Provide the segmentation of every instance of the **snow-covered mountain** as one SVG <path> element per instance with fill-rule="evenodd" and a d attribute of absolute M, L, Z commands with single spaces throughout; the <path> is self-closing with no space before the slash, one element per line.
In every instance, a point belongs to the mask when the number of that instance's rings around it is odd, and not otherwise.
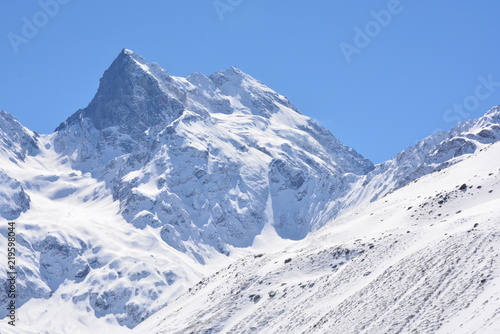
<path fill-rule="evenodd" d="M 95 97 L 86 108 L 75 112 L 50 135 L 39 135 L 28 130 L 7 113 L 0 111 L 0 240 L 6 240 L 8 219 L 16 222 L 19 321 L 15 333 L 66 333 L 249 332 L 254 327 L 259 332 L 330 332 L 335 326 L 316 317 L 327 311 L 342 313 L 336 307 L 344 304 L 355 319 L 362 299 L 348 299 L 366 287 L 366 293 L 396 299 L 408 284 L 419 284 L 409 279 L 390 295 L 377 280 L 384 269 L 392 280 L 392 268 L 401 258 L 401 269 L 428 267 L 432 256 L 441 256 L 454 243 L 464 244 L 460 251 L 469 252 L 475 241 L 458 236 L 462 226 L 475 222 L 476 217 L 451 213 L 471 192 L 476 195 L 469 208 L 488 208 L 496 203 L 495 170 L 471 190 L 455 190 L 458 183 L 470 182 L 481 168 L 493 168 L 500 134 L 500 107 L 493 108 L 481 118 L 458 124 L 452 131 L 434 134 L 385 163 L 375 166 L 310 118 L 300 113 L 290 101 L 235 67 L 206 76 L 195 72 L 186 78 L 171 76 L 156 63 L 151 63 L 129 50 L 123 50 L 104 74 Z M 387 332 L 385 325 L 373 325 L 380 314 L 372 304 L 373 313 L 362 321 L 370 333 Z M 414 221 L 438 221 L 451 239 L 432 238 L 433 228 Z M 437 203 L 447 210 L 430 209 L 433 201 L 414 196 L 440 191 Z M 6 289 L 0 290 L 0 318 L 5 318 Z M 0 333 L 10 333 L 12 329 L 0 320 Z M 413 316 L 440 329 L 433 319 Z M 7 286 L 5 273 L 0 271 L 0 285 Z M 460 280 L 468 277 L 465 271 L 456 271 Z M 308 310 L 301 310 L 300 301 L 308 302 Z M 270 291 L 253 288 L 268 284 Z M 323 313 L 313 305 L 326 305 Z M 6 256 L 6 247 L 0 248 L 0 256 Z M 436 277 L 422 273 L 422 280 Z M 406 246 L 392 250 L 393 244 Z M 325 301 L 331 295 L 335 302 Z"/>
<path fill-rule="evenodd" d="M 206 244 L 227 255 L 229 245 L 240 247 L 249 246 L 267 223 L 271 224 L 283 238 L 299 239 L 328 220 L 321 215 L 327 205 L 344 195 L 355 176 L 365 174 L 373 168 L 372 164 L 353 150 L 345 146 L 312 119 L 303 115 L 285 98 L 236 68 L 210 75 L 194 74 L 186 78 L 173 77 L 156 64 L 147 62 L 129 50 L 123 50 L 103 76 L 97 94 L 88 107 L 74 114 L 56 130 L 54 141 L 56 152 L 69 157 L 72 167 L 93 174 L 96 178 L 104 180 L 120 204 L 124 218 L 138 228 L 161 227 L 163 240 L 179 251 L 193 253 L 202 263 L 206 253 L 203 249 Z"/>
<path fill-rule="evenodd" d="M 80 110 L 59 126 L 54 134 L 38 136 L 25 129 L 7 113 L 2 116 L 11 123 L 2 125 L 6 140 L 2 147 L 3 166 L 8 172 L 0 189 L 6 194 L 4 219 L 12 219 L 28 209 L 27 203 L 19 210 L 12 202 L 21 203 L 22 193 L 32 206 L 16 220 L 19 233 L 19 297 L 17 301 L 22 316 L 34 323 L 55 318 L 58 313 L 77 314 L 74 321 L 88 325 L 90 317 L 101 328 L 107 323 L 133 327 L 197 281 L 233 261 L 240 247 L 252 246 L 257 235 L 274 234 L 274 241 L 283 238 L 299 239 L 326 222 L 325 208 L 348 191 L 350 182 L 374 168 L 369 161 L 341 143 L 313 120 L 301 114 L 287 99 L 235 68 L 206 77 L 196 73 L 186 78 L 173 77 L 156 64 L 149 63 L 131 51 L 123 50 L 104 75 L 96 95 L 87 108 Z M 41 326 L 65 332 L 74 330 L 75 323 L 48 323 Z M 8 231 L 2 227 L 2 236 Z"/>

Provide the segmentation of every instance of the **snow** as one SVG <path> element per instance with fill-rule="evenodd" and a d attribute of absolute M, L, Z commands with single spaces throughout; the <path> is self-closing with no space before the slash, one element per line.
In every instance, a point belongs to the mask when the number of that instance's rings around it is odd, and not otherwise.
<path fill-rule="evenodd" d="M 287 99 L 235 67 L 206 76 L 198 73 L 184 78 L 171 76 L 156 63 L 151 63 L 125 48 L 103 76 L 98 92 L 88 107 L 73 114 L 51 135 L 35 135 L 6 112 L 0 111 L 0 240 L 5 240 L 7 220 L 15 220 L 18 234 L 18 333 L 184 333 L 188 332 L 239 333 L 377 333 L 418 331 L 444 333 L 496 332 L 498 320 L 498 263 L 499 171 L 500 107 L 493 108 L 481 118 L 458 124 L 452 131 L 433 135 L 376 167 L 300 111 Z M 6 291 L 0 291 L 0 318 L 5 316 Z M 4 320 L 0 322 L 0 333 L 13 332 Z M 0 272 L 0 282 L 5 282 L 6 272 Z M 1 247 L 0 256 L 6 256 L 6 247 Z"/>
<path fill-rule="evenodd" d="M 31 325 L 33 329 L 45 328 L 50 331 L 93 333 L 107 333 L 121 319 L 122 324 L 129 323 L 117 308 L 115 313 L 96 311 L 97 319 L 86 295 L 98 294 L 115 290 L 130 291 L 143 290 L 140 294 L 123 301 L 131 304 L 144 305 L 146 309 L 152 310 L 164 304 L 166 300 L 173 298 L 205 273 L 205 269 L 186 255 L 172 249 L 161 240 L 158 229 L 149 228 L 142 230 L 134 229 L 118 214 L 119 208 L 102 183 L 65 165 L 58 163 L 61 158 L 53 151 L 43 147 L 51 147 L 49 138 L 41 137 L 41 154 L 31 158 L 21 167 L 10 162 L 9 173 L 24 180 L 32 202 L 32 208 L 16 220 L 17 240 L 27 240 L 29 243 L 18 241 L 18 259 L 21 264 L 17 271 L 31 271 L 33 276 L 19 281 L 18 288 L 22 295 L 31 294 L 34 298 L 26 302 L 18 311 L 20 321 L 24 326 Z M 79 266 L 89 266 L 93 268 L 83 279 L 77 277 Z M 170 271 L 177 273 L 178 281 L 174 286 L 165 275 Z M 158 294 L 157 300 L 152 300 L 146 293 Z M 57 319 L 72 319 L 67 324 Z M 2 226 L 6 226 L 6 220 L 2 218 Z M 5 250 L 3 246 L 1 252 L 5 257 Z M 71 183 L 71 192 L 66 191 Z M 140 314 L 130 313 L 136 316 L 146 316 Z M 141 277 L 140 272 L 148 272 Z M 113 333 L 121 330 L 114 328 Z M 25 302 L 18 298 L 20 304 Z M 35 263 L 40 261 L 40 267 Z"/>

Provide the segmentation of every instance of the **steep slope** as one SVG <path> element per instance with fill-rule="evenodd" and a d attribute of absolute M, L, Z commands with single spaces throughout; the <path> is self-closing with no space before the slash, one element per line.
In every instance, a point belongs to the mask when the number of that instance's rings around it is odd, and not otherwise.
<path fill-rule="evenodd" d="M 375 169 L 352 185 L 352 190 L 346 200 L 348 207 L 368 201 L 372 201 L 406 185 L 422 176 L 448 167 L 458 162 L 487 145 L 500 140 L 500 106 L 492 108 L 481 117 L 459 123 L 450 131 L 436 133 L 424 139 L 414 146 L 407 148 L 392 159 L 376 166 Z"/>
<path fill-rule="evenodd" d="M 38 152 L 37 135 L 25 128 L 7 112 L 0 110 L 0 217 L 7 219 L 15 219 L 23 212 L 27 211 L 29 207 L 29 197 L 21 183 L 8 175 L 8 170 L 4 167 L 10 162 L 18 164 L 25 160 L 28 155 L 33 155 Z"/>
<path fill-rule="evenodd" d="M 38 135 L 29 130 L 23 126 L 10 114 L 0 109 L 0 156 L 10 159 L 12 161 L 24 161 L 27 156 L 36 154 L 38 151 L 38 145 L 37 141 Z"/>
<path fill-rule="evenodd" d="M 38 333 L 42 330 L 52 333 L 116 333 L 127 332 L 129 327 L 133 327 L 201 278 L 213 272 L 218 266 L 204 267 L 189 257 L 172 248 L 162 241 L 159 229 L 138 229 L 127 223 L 119 213 L 119 206 L 103 183 L 62 163 L 60 156 L 52 148 L 52 136 L 40 136 L 40 150 L 36 156 L 27 156 L 23 162 L 6 160 L 2 164 L 22 185 L 31 200 L 31 208 L 15 219 L 16 233 L 16 302 L 19 325 L 13 333 Z M 0 318 L 6 317 L 7 289 L 0 289 Z M 6 241 L 7 231 L 7 222 L 1 217 L 0 238 Z M 0 333 L 10 333 L 11 327 L 1 321 Z M 6 271 L 1 271 L 0 284 L 6 287 Z M 224 259 L 217 261 L 222 255 L 212 254 L 213 261 L 224 265 Z M 7 247 L 1 247 L 0 255 L 7 259 Z"/>
<path fill-rule="evenodd" d="M 8 220 L 16 219 L 23 212 L 27 211 L 29 208 L 30 202 L 29 198 L 20 182 L 12 178 L 0 169 L 0 216 Z"/>
<path fill-rule="evenodd" d="M 278 253 L 270 254 L 254 254 L 242 259 L 200 283 L 136 328 L 137 333 L 413 333 L 497 333 L 499 329 L 500 237 L 500 170 L 497 162 L 500 155 L 500 143 L 487 146 L 447 169 L 422 177 L 418 181 L 366 206 L 356 208 L 329 223 L 322 229 Z"/>
<path fill-rule="evenodd" d="M 345 194 L 350 183 L 373 168 L 370 162 L 342 144 L 325 129 L 309 118 L 300 114 L 288 100 L 236 68 L 218 72 L 208 77 L 195 73 L 186 78 L 172 77 L 156 64 L 147 62 L 130 50 L 123 50 L 101 79 L 99 90 L 88 107 L 76 113 L 58 127 L 54 141 L 56 151 L 69 158 L 72 166 L 105 181 L 120 204 L 122 216 L 136 227 L 162 227 L 162 239 L 176 249 L 191 254 L 202 263 L 211 248 L 228 255 L 228 246 L 246 247 L 250 245 L 266 224 L 272 224 L 281 237 L 299 239 L 328 220 L 323 214 L 328 203 L 332 203 L 334 213 L 337 199 Z"/>

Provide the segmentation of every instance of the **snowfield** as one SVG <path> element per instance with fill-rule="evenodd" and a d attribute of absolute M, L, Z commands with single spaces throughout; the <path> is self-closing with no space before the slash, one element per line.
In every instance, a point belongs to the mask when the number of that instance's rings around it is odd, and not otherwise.
<path fill-rule="evenodd" d="M 175 77 L 131 51 L 124 49 L 102 77 L 97 94 L 87 107 L 70 116 L 53 134 L 39 135 L 27 129 L 6 112 L 0 110 L 0 257 L 7 259 L 8 222 L 16 222 L 16 327 L 8 326 L 8 271 L 0 271 L 0 333 L 326 333 L 500 333 L 499 225 L 500 209 L 500 107 L 491 108 L 483 117 L 458 124 L 453 130 L 435 134 L 377 166 L 337 140 L 329 131 L 298 111 L 289 100 L 235 67 L 206 76 L 197 72 L 185 78 Z"/>

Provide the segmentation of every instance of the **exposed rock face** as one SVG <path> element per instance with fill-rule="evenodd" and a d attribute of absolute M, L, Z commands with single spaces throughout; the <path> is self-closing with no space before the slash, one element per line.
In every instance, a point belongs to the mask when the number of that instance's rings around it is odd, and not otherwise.
<path fill-rule="evenodd" d="M 35 155 L 38 151 L 38 145 L 37 141 L 38 135 L 25 128 L 10 114 L 0 109 L 0 152 L 8 156 L 13 160 L 17 159 L 23 161 L 24 161 L 27 155 Z"/>
<path fill-rule="evenodd" d="M 38 150 L 37 135 L 25 128 L 7 112 L 0 110 L 0 156 L 9 161 L 16 164 L 25 160 L 27 156 L 36 154 Z M 22 213 L 28 210 L 30 205 L 30 200 L 22 184 L 17 180 L 8 175 L 8 171 L 4 170 L 5 166 L 0 166 L 0 217 L 10 220 L 17 218 Z"/>
<path fill-rule="evenodd" d="M 8 220 L 12 220 L 18 218 L 21 213 L 25 212 L 29 209 L 30 205 L 30 200 L 23 187 L 20 182 L 8 176 L 4 171 L 0 169 L 0 216 Z"/>

